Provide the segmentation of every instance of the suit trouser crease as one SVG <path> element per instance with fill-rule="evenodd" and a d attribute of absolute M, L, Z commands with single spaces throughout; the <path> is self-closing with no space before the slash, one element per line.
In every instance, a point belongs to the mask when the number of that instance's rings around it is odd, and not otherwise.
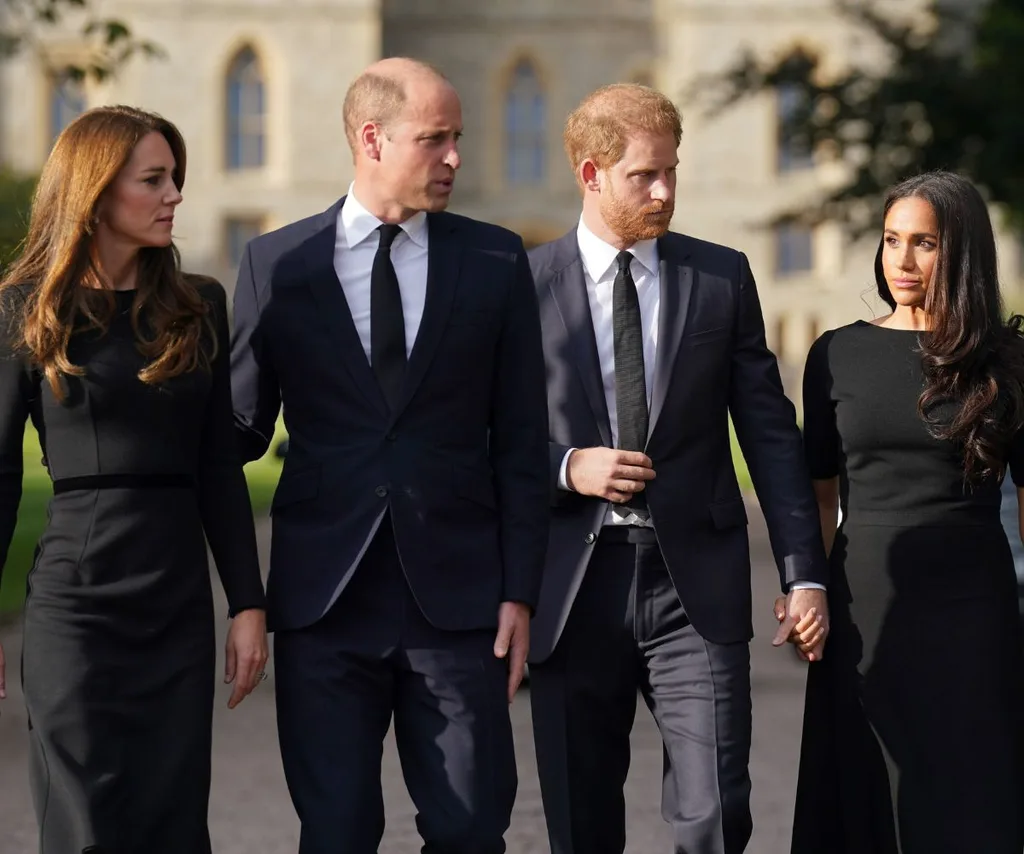
<path fill-rule="evenodd" d="M 736 854 L 743 851 L 751 834 L 749 760 L 751 716 L 748 644 L 714 644 L 701 638 L 690 625 L 656 542 L 628 543 L 602 536 L 592 557 L 558 646 L 549 661 L 531 667 L 531 691 L 541 787 L 553 854 L 621 854 L 626 843 L 624 787 L 629 765 L 629 740 L 639 691 L 661 730 L 664 748 L 662 815 L 672 826 L 677 854 Z"/>

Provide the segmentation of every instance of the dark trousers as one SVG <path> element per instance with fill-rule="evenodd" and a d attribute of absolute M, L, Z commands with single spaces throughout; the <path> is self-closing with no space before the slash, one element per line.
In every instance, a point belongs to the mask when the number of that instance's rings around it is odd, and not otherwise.
<path fill-rule="evenodd" d="M 416 826 L 424 841 L 423 854 L 502 854 L 518 782 L 507 699 L 507 665 L 493 656 L 493 631 L 445 632 L 433 628 L 420 613 L 403 573 L 387 516 L 348 585 L 328 614 L 309 628 L 275 634 L 278 727 L 286 781 L 301 823 L 300 854 L 374 854 L 386 826 L 381 786 L 382 744 L 393 718 L 404 779 L 418 812 Z"/>
<path fill-rule="evenodd" d="M 625 808 L 623 790 L 630 760 L 629 737 L 640 692 L 658 724 L 664 743 L 662 816 L 673 826 L 676 854 L 738 854 L 744 850 L 752 830 L 748 766 L 751 732 L 751 711 L 748 643 L 721 645 L 705 641 L 691 628 L 651 530 L 617 530 L 606 527 L 600 536 L 563 633 L 550 660 L 531 667 L 531 698 L 539 774 L 552 854 L 622 854 L 625 847 Z"/>

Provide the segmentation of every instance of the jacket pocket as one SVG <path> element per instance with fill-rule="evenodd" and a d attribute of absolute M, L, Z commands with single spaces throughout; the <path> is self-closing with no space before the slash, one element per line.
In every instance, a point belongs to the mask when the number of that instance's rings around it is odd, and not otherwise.
<path fill-rule="evenodd" d="M 283 473 L 273 497 L 271 511 L 316 498 L 319 494 L 321 475 L 321 467 L 317 465 L 313 465 L 290 471 L 286 469 Z"/>
<path fill-rule="evenodd" d="M 745 505 L 741 497 L 729 500 L 710 504 L 709 509 L 714 526 L 718 529 L 726 529 L 734 527 L 747 526 L 748 520 Z"/>

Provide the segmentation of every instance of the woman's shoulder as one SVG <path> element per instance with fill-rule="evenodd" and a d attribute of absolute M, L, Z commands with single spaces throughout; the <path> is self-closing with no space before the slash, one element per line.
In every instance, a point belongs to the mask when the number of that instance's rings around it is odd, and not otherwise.
<path fill-rule="evenodd" d="M 20 310 L 25 306 L 34 288 L 33 283 L 10 283 L 8 284 L 0 285 L 0 311 L 13 310 L 11 309 Z"/>
<path fill-rule="evenodd" d="M 217 279 L 203 274 L 189 273 L 183 273 L 182 277 L 189 284 L 194 287 L 203 299 L 218 304 L 226 304 L 227 297 L 225 288 Z"/>

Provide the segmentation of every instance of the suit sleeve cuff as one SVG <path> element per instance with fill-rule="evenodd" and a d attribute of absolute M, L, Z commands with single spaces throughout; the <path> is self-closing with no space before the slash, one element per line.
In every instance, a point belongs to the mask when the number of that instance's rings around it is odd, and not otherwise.
<path fill-rule="evenodd" d="M 558 477 L 558 488 L 564 491 L 571 492 L 572 490 L 567 481 L 567 468 L 570 455 L 577 448 L 569 448 L 563 456 L 560 467 Z"/>

